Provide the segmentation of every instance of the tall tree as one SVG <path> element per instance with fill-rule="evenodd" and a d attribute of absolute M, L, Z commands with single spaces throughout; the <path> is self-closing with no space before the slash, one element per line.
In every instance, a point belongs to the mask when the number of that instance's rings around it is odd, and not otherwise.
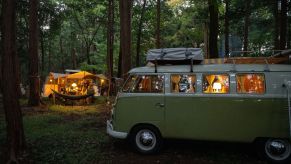
<path fill-rule="evenodd" d="M 136 47 L 136 67 L 139 67 L 140 65 L 140 59 L 141 39 L 143 25 L 142 27 L 143 24 L 143 21 L 145 12 L 146 6 L 147 1 L 145 0 L 143 0 L 143 3 L 141 12 L 139 21 L 138 26 L 137 38 Z"/>
<path fill-rule="evenodd" d="M 160 35 L 160 27 L 161 11 L 161 1 L 159 0 L 157 0 L 157 13 L 156 20 L 157 18 L 156 29 L 156 48 L 160 48 L 161 47 L 160 43 L 161 45 L 160 40 L 161 42 Z"/>
<path fill-rule="evenodd" d="M 34 106 L 39 106 L 40 104 L 40 86 L 39 69 L 38 50 L 38 16 L 37 16 L 39 0 L 30 0 L 29 3 L 29 69 L 30 87 L 29 105 Z"/>
<path fill-rule="evenodd" d="M 288 0 L 281 0 L 281 4 L 280 21 L 280 50 L 282 50 L 286 49 L 287 35 L 287 12 Z"/>
<path fill-rule="evenodd" d="M 2 68 L 0 65 L 0 95 L 2 92 L 2 87 L 1 89 L 2 83 L 1 85 L 2 77 Z M 0 0 L 0 14 L 1 12 L 0 17 L 0 25 L 2 25 L 2 0 Z M 2 29 L 0 26 L 0 45 L 2 45 Z M 0 63 L 2 63 L 2 51 L 0 47 Z"/>
<path fill-rule="evenodd" d="M 76 55 L 77 57 L 76 52 L 76 48 L 72 48 L 71 52 L 72 64 L 72 68 L 75 69 L 76 69 L 77 66 Z"/>
<path fill-rule="evenodd" d="M 44 35 L 42 31 L 40 31 L 40 42 L 41 46 L 40 44 L 41 50 L 41 72 L 44 72 L 45 60 L 45 55 L 44 40 Z"/>
<path fill-rule="evenodd" d="M 52 49 L 52 44 L 50 40 L 48 42 L 48 71 L 51 72 L 52 68 L 52 50 L 51 47 Z"/>
<path fill-rule="evenodd" d="M 120 13 L 120 42 L 121 62 L 121 76 L 125 78 L 128 71 L 130 70 L 131 66 L 131 16 L 132 0 L 126 0 L 128 1 L 121 0 L 119 1 Z"/>
<path fill-rule="evenodd" d="M 107 30 L 107 72 L 110 82 L 111 80 L 113 76 L 113 59 L 114 41 L 114 0 L 109 0 L 108 3 L 108 11 Z M 112 88 L 112 84 L 110 83 L 110 90 L 109 94 L 111 94 Z"/>
<path fill-rule="evenodd" d="M 251 9 L 250 11 L 251 0 L 246 0 L 245 12 L 244 21 L 244 32 L 243 47 L 243 51 L 248 51 L 248 46 L 249 34 L 250 18 L 250 13 Z"/>
<path fill-rule="evenodd" d="M 279 50 L 280 48 L 280 39 L 279 37 L 280 33 L 279 35 L 280 31 L 280 18 L 279 11 L 278 6 L 279 8 L 278 3 L 279 1 L 278 0 L 274 0 L 273 3 L 273 13 L 275 22 L 274 27 L 274 48 L 275 50 Z"/>
<path fill-rule="evenodd" d="M 60 36 L 59 42 L 60 46 L 59 44 L 60 48 L 60 52 L 61 58 L 60 56 L 61 60 L 61 69 L 63 73 L 65 70 L 65 57 L 63 43 L 63 39 L 61 34 Z"/>
<path fill-rule="evenodd" d="M 87 62 L 90 66 L 91 62 L 90 55 L 90 51 L 91 45 L 92 45 L 97 34 L 99 29 L 100 29 L 101 23 L 101 22 L 102 20 L 103 22 L 103 18 L 96 18 L 96 20 L 102 19 L 101 20 L 96 22 L 99 23 L 97 27 L 95 27 L 94 31 L 93 29 L 93 34 L 92 32 L 91 34 L 92 30 L 88 28 L 88 29 L 83 26 L 85 25 L 81 23 L 79 16 L 75 13 L 74 12 L 74 17 L 81 31 L 82 37 L 85 44 L 85 51 L 87 59 Z"/>
<path fill-rule="evenodd" d="M 217 0 L 208 0 L 209 12 L 210 16 L 209 31 L 209 57 L 212 58 L 218 58 L 218 49 L 217 45 L 218 29 L 218 4 Z"/>
<path fill-rule="evenodd" d="M 18 85 L 16 80 L 18 71 L 16 65 L 16 18 L 15 10 L 16 6 L 16 0 L 2 0 L 2 11 L 3 21 L 2 25 L 2 46 L 3 54 L 2 63 L 3 79 L 5 79 L 3 82 L 3 99 L 5 113 L 7 134 L 7 142 L 8 150 L 6 151 L 7 155 L 7 163 L 18 163 L 21 155 L 25 148 L 25 140 L 23 126 L 22 115 L 18 99 Z"/>
<path fill-rule="evenodd" d="M 224 30 L 225 38 L 225 56 L 229 57 L 228 56 L 229 52 L 229 6 L 230 8 L 229 0 L 225 0 L 225 19 L 224 26 L 225 30 L 224 28 L 225 32 Z"/>

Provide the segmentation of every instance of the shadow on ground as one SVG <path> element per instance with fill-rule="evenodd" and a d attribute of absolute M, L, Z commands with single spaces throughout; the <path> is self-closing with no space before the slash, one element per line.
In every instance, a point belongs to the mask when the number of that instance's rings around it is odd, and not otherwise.
<path fill-rule="evenodd" d="M 260 164 L 265 162 L 260 160 L 257 155 L 252 144 L 227 143 L 221 142 L 207 142 L 201 141 L 179 140 L 166 140 L 163 149 L 161 153 L 156 155 L 142 155 L 137 153 L 130 147 L 128 142 L 122 140 L 110 139 L 113 143 L 110 150 L 104 150 L 110 152 L 111 158 L 113 163 L 173 163 L 188 163 L 209 164 L 213 163 L 218 164 L 231 164 L 235 163 Z"/>

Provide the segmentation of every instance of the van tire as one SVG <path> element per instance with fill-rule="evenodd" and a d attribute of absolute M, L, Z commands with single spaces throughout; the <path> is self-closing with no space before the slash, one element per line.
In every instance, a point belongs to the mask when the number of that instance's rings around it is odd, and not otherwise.
<path fill-rule="evenodd" d="M 286 164 L 291 162 L 291 147 L 290 140 L 286 139 L 274 138 L 261 138 L 256 141 L 256 144 L 257 150 L 260 156 L 261 157 L 267 160 L 268 162 L 276 164 Z M 281 147 L 282 149 L 279 148 Z M 276 147 L 277 145 L 277 149 Z"/>
<path fill-rule="evenodd" d="M 163 144 L 163 140 L 160 133 L 158 129 L 150 125 L 141 125 L 134 127 L 131 132 L 129 138 L 129 140 L 134 149 L 138 152 L 142 154 L 154 154 L 158 153 L 161 149 Z"/>

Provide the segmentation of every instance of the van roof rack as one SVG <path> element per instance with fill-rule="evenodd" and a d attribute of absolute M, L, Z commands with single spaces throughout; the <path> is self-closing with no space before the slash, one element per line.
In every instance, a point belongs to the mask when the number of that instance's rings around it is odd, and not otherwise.
<path fill-rule="evenodd" d="M 155 64 L 155 73 L 157 73 L 157 66 L 160 65 L 165 65 L 169 64 L 174 65 L 182 65 L 189 64 L 190 61 L 190 72 L 193 72 L 193 64 L 200 64 L 204 59 L 203 53 L 201 48 L 164 48 L 162 49 L 152 49 L 147 52 L 147 61 Z"/>

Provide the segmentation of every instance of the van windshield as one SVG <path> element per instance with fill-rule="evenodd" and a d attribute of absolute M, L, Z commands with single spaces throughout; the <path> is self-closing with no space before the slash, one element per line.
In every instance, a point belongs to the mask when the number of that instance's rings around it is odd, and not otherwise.
<path fill-rule="evenodd" d="M 137 76 L 136 75 L 133 75 L 129 76 L 129 77 L 124 86 L 122 90 L 122 92 L 128 92 L 133 89 L 131 88 L 135 82 L 135 81 L 137 78 Z"/>

